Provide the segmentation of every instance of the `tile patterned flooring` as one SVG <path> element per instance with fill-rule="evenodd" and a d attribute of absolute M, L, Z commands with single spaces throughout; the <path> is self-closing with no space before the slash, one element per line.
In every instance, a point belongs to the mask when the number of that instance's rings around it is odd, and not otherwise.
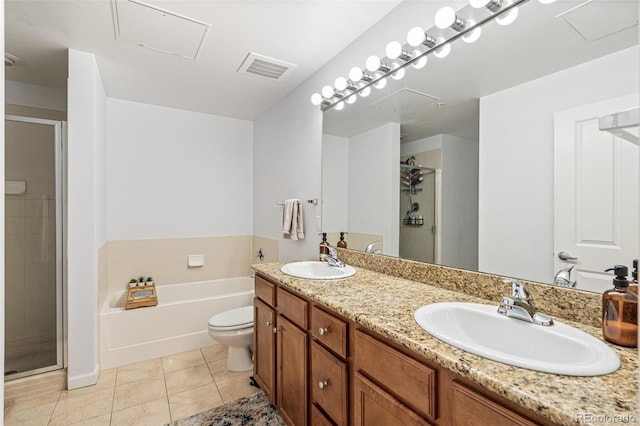
<path fill-rule="evenodd" d="M 220 405 L 227 402 L 256 393 L 258 389 L 249 385 L 251 371 L 239 373 L 226 370 L 227 346 L 215 345 L 195 350 L 136 363 L 102 371 L 96 385 L 69 391 L 50 392 L 32 397 L 18 399 L 5 406 L 5 426 L 18 425 L 89 425 L 93 426 L 112 425 L 161 425 Z"/>

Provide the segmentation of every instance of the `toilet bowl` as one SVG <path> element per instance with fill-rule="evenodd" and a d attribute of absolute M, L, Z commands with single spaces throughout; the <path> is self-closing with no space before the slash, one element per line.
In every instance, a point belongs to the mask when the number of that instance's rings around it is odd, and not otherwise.
<path fill-rule="evenodd" d="M 253 306 L 247 306 L 225 311 L 212 317 L 208 321 L 208 333 L 211 338 L 224 345 L 228 345 L 228 355 L 227 368 L 231 371 L 247 371 L 253 369 L 252 355 L 253 333 Z"/>

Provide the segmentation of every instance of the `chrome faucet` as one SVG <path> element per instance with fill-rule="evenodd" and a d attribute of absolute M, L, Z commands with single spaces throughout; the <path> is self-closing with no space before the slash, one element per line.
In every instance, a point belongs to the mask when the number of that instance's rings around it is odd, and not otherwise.
<path fill-rule="evenodd" d="M 329 265 L 335 267 L 342 268 L 346 266 L 338 257 L 338 253 L 335 248 L 331 246 L 327 246 L 329 253 L 321 253 L 319 257 L 322 260 L 326 260 Z"/>
<path fill-rule="evenodd" d="M 577 282 L 576 280 L 571 280 L 570 274 L 571 270 L 576 266 L 574 265 L 570 265 L 560 270 L 555 274 L 553 284 L 558 286 L 571 288 L 576 286 Z"/>
<path fill-rule="evenodd" d="M 375 249 L 375 251 L 373 247 L 381 241 L 377 240 L 366 246 L 365 251 L 366 253 L 370 253 L 377 254 L 381 253 L 381 250 L 379 249 Z"/>
<path fill-rule="evenodd" d="M 510 317 L 540 325 L 547 326 L 553 325 L 553 321 L 551 317 L 536 311 L 526 286 L 514 280 L 505 280 L 506 283 L 511 283 L 512 287 L 512 293 L 511 297 L 502 297 L 500 304 L 498 308 L 498 313 Z"/>

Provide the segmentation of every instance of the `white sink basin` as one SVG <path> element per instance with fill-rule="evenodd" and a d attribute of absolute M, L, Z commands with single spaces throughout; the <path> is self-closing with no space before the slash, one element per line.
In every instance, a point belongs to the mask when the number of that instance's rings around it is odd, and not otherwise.
<path fill-rule="evenodd" d="M 435 337 L 456 347 L 483 357 L 511 365 L 543 372 L 575 376 L 592 376 L 608 374 L 617 370 L 621 364 L 615 352 L 603 342 L 582 331 L 555 321 L 553 326 L 541 326 L 505 316 L 497 313 L 497 306 L 492 306 L 468 303 L 438 303 L 418 308 L 413 317 L 422 328 Z"/>
<path fill-rule="evenodd" d="M 327 262 L 321 261 L 302 261 L 289 263 L 282 266 L 281 271 L 288 275 L 300 278 L 324 280 L 346 278 L 354 275 L 356 271 L 353 267 L 346 265 L 342 268 L 329 266 Z"/>

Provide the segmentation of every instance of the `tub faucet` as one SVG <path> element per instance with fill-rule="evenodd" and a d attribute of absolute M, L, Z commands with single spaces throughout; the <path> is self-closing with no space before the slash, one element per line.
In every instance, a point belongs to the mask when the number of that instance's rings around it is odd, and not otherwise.
<path fill-rule="evenodd" d="M 381 250 L 379 249 L 375 249 L 375 251 L 373 247 L 381 241 L 377 240 L 366 246 L 365 251 L 367 253 L 371 253 L 376 254 L 381 253 Z"/>
<path fill-rule="evenodd" d="M 327 246 L 329 253 L 327 254 L 322 252 L 319 256 L 321 260 L 326 260 L 329 265 L 335 267 L 341 268 L 345 267 L 345 264 L 338 258 L 338 254 L 337 250 L 333 247 L 331 246 Z"/>
<path fill-rule="evenodd" d="M 505 280 L 506 283 L 511 283 L 512 287 L 512 293 L 511 297 L 503 296 L 498 309 L 498 313 L 510 317 L 540 325 L 547 326 L 553 325 L 553 321 L 551 317 L 536 311 L 526 286 L 514 280 Z"/>
<path fill-rule="evenodd" d="M 570 265 L 560 270 L 555 274 L 553 284 L 558 286 L 571 288 L 576 286 L 577 282 L 576 280 L 571 281 L 570 274 L 571 270 L 576 266 L 574 265 Z"/>

